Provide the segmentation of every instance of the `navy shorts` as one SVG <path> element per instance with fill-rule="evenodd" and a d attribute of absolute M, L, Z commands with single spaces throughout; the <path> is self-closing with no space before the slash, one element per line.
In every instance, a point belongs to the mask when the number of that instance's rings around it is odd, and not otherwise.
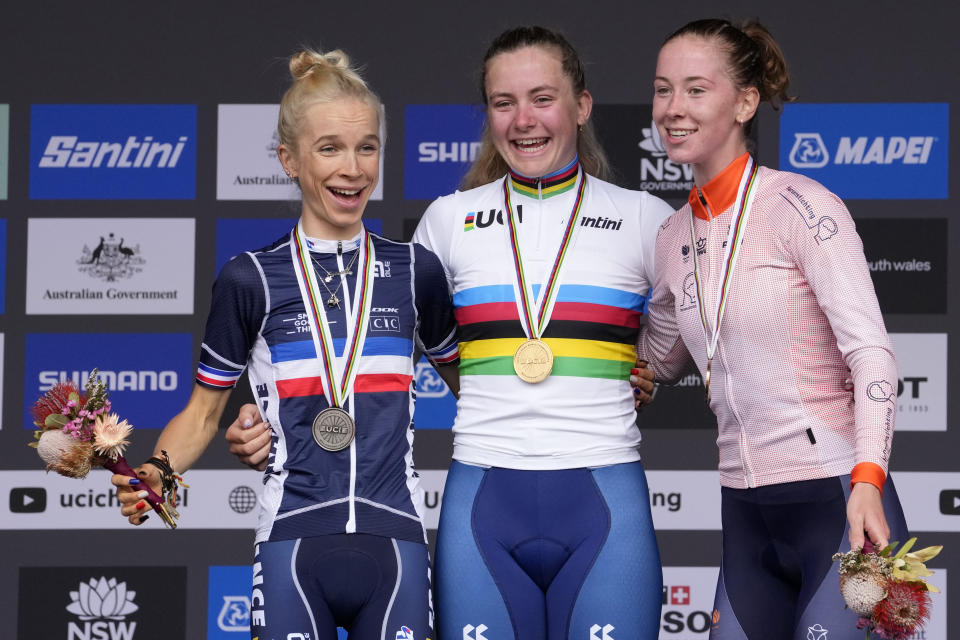
<path fill-rule="evenodd" d="M 258 544 L 256 552 L 251 610 L 251 637 L 263 639 L 276 638 L 284 640 L 337 640 L 337 626 L 346 629 L 350 638 L 397 640 L 427 640 L 433 637 L 428 551 L 424 544 L 364 534 L 335 534 Z"/>
<path fill-rule="evenodd" d="M 441 511 L 436 560 L 438 635 L 441 640 L 567 640 L 656 639 L 660 620 L 662 573 L 652 522 L 645 474 L 640 462 L 589 469 L 530 471 L 479 467 L 453 462 L 447 478 Z"/>
<path fill-rule="evenodd" d="M 847 476 L 772 485 L 750 489 L 722 489 L 723 556 L 715 601 L 714 624 L 709 637 L 714 640 L 863 640 L 865 631 L 856 629 L 858 616 L 846 608 L 839 588 L 837 565 L 832 559 L 833 554 L 849 550 L 846 508 L 851 478 Z M 905 542 L 908 538 L 904 517 L 892 480 L 888 477 L 884 486 L 882 500 L 886 519 L 891 531 L 890 541 Z"/>

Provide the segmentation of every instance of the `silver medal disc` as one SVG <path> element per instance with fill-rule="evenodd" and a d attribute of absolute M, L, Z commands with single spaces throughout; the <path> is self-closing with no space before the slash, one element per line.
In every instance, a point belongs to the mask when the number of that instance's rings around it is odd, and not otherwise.
<path fill-rule="evenodd" d="M 348 412 L 338 407 L 330 407 L 320 412 L 313 421 L 312 430 L 314 440 L 322 449 L 332 452 L 340 451 L 348 447 L 354 438 L 355 430 L 355 422 Z"/>

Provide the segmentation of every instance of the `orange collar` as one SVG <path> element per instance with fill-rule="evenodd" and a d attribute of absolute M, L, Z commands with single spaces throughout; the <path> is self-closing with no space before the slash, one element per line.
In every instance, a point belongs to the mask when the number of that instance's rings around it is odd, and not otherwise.
<path fill-rule="evenodd" d="M 749 153 L 745 153 L 730 164 L 720 173 L 703 186 L 699 188 L 695 185 L 688 195 L 688 201 L 695 215 L 704 220 L 710 220 L 710 212 L 713 212 L 713 217 L 718 217 L 734 204 L 741 177 L 746 166 Z M 701 200 L 701 196 L 705 200 L 707 207 Z"/>

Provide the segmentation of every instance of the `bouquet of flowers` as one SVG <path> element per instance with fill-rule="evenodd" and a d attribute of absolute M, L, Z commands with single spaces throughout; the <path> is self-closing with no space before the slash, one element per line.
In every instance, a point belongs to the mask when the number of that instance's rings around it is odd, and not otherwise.
<path fill-rule="evenodd" d="M 118 415 L 110 412 L 111 405 L 105 383 L 99 379 L 96 368 L 87 380 L 83 394 L 72 381 L 60 382 L 39 398 L 30 410 L 38 429 L 34 432 L 35 441 L 28 445 L 36 449 L 48 468 L 66 477 L 85 478 L 93 466 L 101 466 L 115 473 L 137 478 L 136 474 L 123 456 L 132 427 L 126 420 L 120 420 Z M 169 528 L 176 528 L 176 482 L 168 492 L 166 480 L 164 493 L 170 497 L 169 503 L 145 484 L 141 487 L 148 493 L 146 499 Z"/>
<path fill-rule="evenodd" d="M 839 561 L 840 587 L 847 607 L 859 615 L 857 628 L 865 629 L 868 640 L 871 632 L 887 640 L 905 640 L 920 630 L 929 617 L 931 604 L 929 592 L 938 592 L 937 588 L 922 579 L 933 574 L 924 564 L 941 552 L 942 546 L 933 546 L 911 552 L 917 538 L 911 538 L 893 555 L 899 543 L 895 541 L 879 552 L 856 549 L 832 557 Z"/>

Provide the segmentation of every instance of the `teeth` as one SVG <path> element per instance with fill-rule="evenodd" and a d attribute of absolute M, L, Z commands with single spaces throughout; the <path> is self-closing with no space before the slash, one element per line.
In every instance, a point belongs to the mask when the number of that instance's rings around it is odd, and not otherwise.
<path fill-rule="evenodd" d="M 672 137 L 684 137 L 692 133 L 692 130 L 668 129 L 668 134 Z"/>
<path fill-rule="evenodd" d="M 351 190 L 329 187 L 330 190 L 339 195 L 348 196 L 352 196 L 356 195 L 360 193 L 361 189 Z"/>
<path fill-rule="evenodd" d="M 548 138 L 538 138 L 534 139 L 515 140 L 514 144 L 524 152 L 534 152 L 543 149 L 548 141 Z"/>

